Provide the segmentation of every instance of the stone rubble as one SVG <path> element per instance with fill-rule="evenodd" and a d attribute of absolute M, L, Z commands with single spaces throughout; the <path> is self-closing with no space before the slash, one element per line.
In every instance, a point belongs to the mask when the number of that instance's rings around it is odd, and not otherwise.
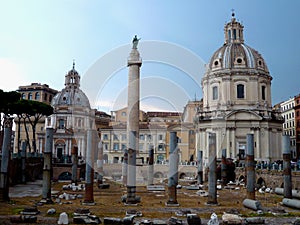
<path fill-rule="evenodd" d="M 66 212 L 62 212 L 59 216 L 59 219 L 57 223 L 59 225 L 61 225 L 64 224 L 62 225 L 69 224 L 69 220 L 68 216 Z"/>
<path fill-rule="evenodd" d="M 219 225 L 219 221 L 217 215 L 214 213 L 212 213 L 209 221 L 208 221 L 207 225 Z"/>

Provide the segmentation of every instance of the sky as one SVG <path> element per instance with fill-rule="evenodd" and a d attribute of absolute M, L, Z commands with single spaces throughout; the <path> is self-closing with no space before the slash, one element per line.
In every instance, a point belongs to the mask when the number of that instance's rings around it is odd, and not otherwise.
<path fill-rule="evenodd" d="M 143 63 L 141 67 L 141 109 L 148 111 L 182 111 L 187 101 L 202 98 L 201 79 L 212 54 L 224 43 L 224 25 L 231 20 L 232 9 L 234 8 L 235 16 L 244 26 L 244 35 L 245 43 L 259 52 L 266 61 L 272 77 L 272 105 L 276 104 L 300 93 L 300 63 L 299 59 L 300 45 L 299 39 L 300 35 L 300 1 L 296 0 L 263 0 L 242 1 L 238 0 L 213 0 L 209 1 L 195 0 L 184 1 L 174 0 L 126 0 L 114 0 L 106 1 L 86 0 L 20 1 L 14 0 L 8 1 L 0 0 L 0 89 L 7 91 L 17 90 L 19 86 L 34 83 L 48 84 L 52 88 L 60 90 L 64 87 L 64 77 L 75 61 L 75 67 L 81 76 L 81 88 L 90 100 L 92 107 L 108 113 L 126 106 L 128 74 L 127 59 L 131 50 L 131 43 L 135 34 L 140 38 L 138 48 Z"/>

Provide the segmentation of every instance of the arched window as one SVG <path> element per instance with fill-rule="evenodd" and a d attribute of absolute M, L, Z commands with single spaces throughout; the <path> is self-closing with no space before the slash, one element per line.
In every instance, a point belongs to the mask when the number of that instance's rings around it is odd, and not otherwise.
<path fill-rule="evenodd" d="M 242 99 L 240 98 L 244 98 L 245 94 L 244 96 L 244 85 L 242 84 L 238 84 L 237 87 L 237 98 Z"/>
<path fill-rule="evenodd" d="M 35 100 L 40 100 L 40 94 L 41 93 L 37 92 L 35 94 Z"/>
<path fill-rule="evenodd" d="M 26 99 L 26 97 L 25 93 L 22 93 L 22 97 L 21 95 L 22 99 Z"/>
<path fill-rule="evenodd" d="M 213 100 L 217 100 L 218 98 L 218 87 L 216 86 L 215 85 L 212 89 L 213 94 L 212 98 L 213 96 Z"/>
<path fill-rule="evenodd" d="M 28 99 L 31 100 L 32 100 L 32 95 L 31 91 L 28 95 Z"/>

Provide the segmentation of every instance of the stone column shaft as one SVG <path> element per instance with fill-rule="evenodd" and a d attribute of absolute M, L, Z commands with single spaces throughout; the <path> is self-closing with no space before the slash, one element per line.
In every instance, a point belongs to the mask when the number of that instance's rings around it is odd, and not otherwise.
<path fill-rule="evenodd" d="M 255 200 L 255 175 L 254 156 L 254 135 L 252 134 L 247 134 L 246 159 L 246 165 L 247 187 L 247 199 L 250 199 Z"/>
<path fill-rule="evenodd" d="M 149 145 L 149 154 L 148 152 L 149 156 L 148 175 L 148 185 L 152 185 L 154 184 L 154 180 L 153 182 L 154 179 L 153 177 L 154 171 L 154 152 L 153 145 Z"/>
<path fill-rule="evenodd" d="M 87 131 L 87 142 L 86 161 L 86 180 L 85 195 L 84 204 L 92 205 L 94 204 L 93 191 L 94 170 L 93 168 L 95 148 L 95 139 L 96 133 L 95 135 L 95 130 L 89 129 Z"/>
<path fill-rule="evenodd" d="M 25 142 L 22 142 L 21 157 L 21 181 L 24 185 L 26 182 L 26 156 L 27 142 L 23 141 Z"/>
<path fill-rule="evenodd" d="M 98 175 L 97 180 L 97 184 L 99 188 L 99 185 L 103 184 L 103 175 L 104 177 L 103 170 L 103 145 L 102 141 L 99 141 L 98 146 L 98 151 L 97 168 Z"/>
<path fill-rule="evenodd" d="M 168 184 L 168 192 L 169 198 L 167 204 L 171 205 L 174 204 L 178 204 L 177 199 L 177 191 L 176 187 L 178 183 L 178 161 L 179 159 L 177 145 L 177 132 L 170 132 L 170 145 L 169 164 Z"/>
<path fill-rule="evenodd" d="M 135 204 L 136 202 L 136 157 L 136 133 L 135 131 L 131 131 L 129 134 L 129 141 L 128 160 L 128 168 L 127 187 L 127 198 L 126 203 L 131 204 Z"/>
<path fill-rule="evenodd" d="M 221 169 L 221 173 L 222 185 L 226 185 L 228 181 L 227 176 L 227 171 L 228 173 L 227 168 L 228 170 L 227 165 L 227 149 L 222 149 L 222 154 Z"/>
<path fill-rule="evenodd" d="M 124 151 L 124 156 L 122 168 L 122 175 L 123 185 L 127 186 L 125 185 L 127 185 L 127 181 L 128 167 L 128 151 L 126 148 Z"/>
<path fill-rule="evenodd" d="M 52 160 L 52 156 L 53 136 L 53 128 L 47 127 L 46 130 L 46 138 L 44 156 L 43 176 L 43 181 L 42 198 L 48 202 L 46 203 L 50 203 L 52 202 L 51 197 L 51 174 Z"/>
<path fill-rule="evenodd" d="M 199 184 L 203 184 L 203 151 L 199 150 L 198 149 L 197 160 L 197 170 L 198 174 L 197 178 L 198 176 L 197 183 Z"/>
<path fill-rule="evenodd" d="M 216 167 L 216 134 L 214 133 L 209 133 L 209 167 L 208 186 L 208 197 L 207 204 L 217 204 L 217 186 Z"/>
<path fill-rule="evenodd" d="M 127 195 L 126 204 L 135 204 L 139 201 L 135 194 L 136 192 L 136 156 L 138 152 L 139 140 L 139 124 L 140 102 L 140 69 L 142 62 L 140 58 L 140 55 L 135 45 L 131 50 L 130 55 L 128 59 L 128 91 L 127 122 L 127 136 L 129 137 L 128 150 L 128 156 L 127 179 Z"/>
<path fill-rule="evenodd" d="M 72 183 L 78 184 L 77 183 L 77 177 L 78 161 L 78 146 L 74 146 L 73 145 L 71 154 L 72 166 Z"/>
<path fill-rule="evenodd" d="M 12 125 L 12 118 L 5 118 L 4 125 L 4 134 L 2 148 L 2 158 L 1 162 L 0 181 L 0 201 L 9 201 L 9 179 L 8 175 L 10 154 L 11 145 Z"/>
<path fill-rule="evenodd" d="M 283 135 L 282 138 L 282 142 L 283 160 L 283 170 L 284 188 L 284 198 L 292 198 L 292 185 L 291 166 L 291 158 L 290 141 L 290 137 L 286 135 Z"/>

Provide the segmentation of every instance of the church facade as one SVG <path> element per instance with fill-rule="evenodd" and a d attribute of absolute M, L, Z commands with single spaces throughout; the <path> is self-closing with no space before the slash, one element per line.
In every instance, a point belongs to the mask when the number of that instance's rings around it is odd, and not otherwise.
<path fill-rule="evenodd" d="M 225 39 L 224 43 L 212 56 L 207 66 L 206 71 L 202 79 L 203 102 L 203 106 L 199 108 L 195 118 L 196 136 L 196 148 L 203 151 L 203 158 L 207 163 L 208 157 L 208 139 L 209 133 L 216 133 L 216 142 L 217 158 L 221 158 L 221 153 L 222 149 L 226 149 L 226 156 L 235 160 L 243 160 L 245 156 L 247 134 L 254 134 L 254 156 L 257 161 L 274 161 L 282 158 L 281 151 L 281 146 L 282 126 L 283 120 L 279 111 L 272 110 L 271 93 L 271 84 L 272 78 L 265 61 L 259 52 L 244 43 L 243 26 L 240 22 L 238 22 L 233 14 L 231 20 L 224 26 L 224 33 Z"/>
<path fill-rule="evenodd" d="M 54 131 L 53 136 L 54 143 L 53 150 L 53 156 L 54 162 L 67 163 L 71 163 L 71 151 L 74 146 L 78 146 L 78 155 L 83 161 L 86 157 L 87 139 L 87 129 L 96 129 L 95 124 L 95 109 L 91 109 L 89 100 L 85 94 L 80 88 L 80 75 L 75 69 L 75 65 L 73 62 L 73 67 L 65 76 L 65 87 L 53 97 L 51 104 L 54 109 L 54 113 L 50 117 L 46 119 L 46 127 L 53 127 Z M 41 134 L 40 138 L 42 138 Z"/>

